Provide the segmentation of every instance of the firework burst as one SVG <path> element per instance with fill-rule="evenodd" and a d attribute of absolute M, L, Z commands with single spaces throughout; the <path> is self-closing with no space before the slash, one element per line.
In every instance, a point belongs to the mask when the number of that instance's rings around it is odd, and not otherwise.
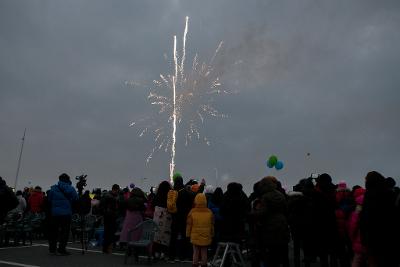
<path fill-rule="evenodd" d="M 171 151 L 170 176 L 171 180 L 173 175 L 175 166 L 176 145 L 178 126 L 179 131 L 183 133 L 186 147 L 193 140 L 198 140 L 210 145 L 210 141 L 202 131 L 202 128 L 208 118 L 225 118 L 227 116 L 219 111 L 214 105 L 215 97 L 231 93 L 227 90 L 223 89 L 220 80 L 218 71 L 214 64 L 214 62 L 222 48 L 223 42 L 221 41 L 217 47 L 214 54 L 208 62 L 200 62 L 199 58 L 197 54 L 193 57 L 190 68 L 186 71 L 186 45 L 188 30 L 189 17 L 186 17 L 185 29 L 182 41 L 182 51 L 178 54 L 177 47 L 177 39 L 174 35 L 173 56 L 171 61 L 172 73 L 166 74 L 160 74 L 158 79 L 154 80 L 148 96 L 148 101 L 153 105 L 158 107 L 156 116 L 159 117 L 165 114 L 164 125 L 155 122 L 158 121 L 150 116 L 131 123 L 131 126 L 137 126 L 139 129 L 139 136 L 149 135 L 153 136 L 155 145 L 149 154 L 146 160 L 147 164 L 152 158 L 154 153 L 158 150 Z"/>

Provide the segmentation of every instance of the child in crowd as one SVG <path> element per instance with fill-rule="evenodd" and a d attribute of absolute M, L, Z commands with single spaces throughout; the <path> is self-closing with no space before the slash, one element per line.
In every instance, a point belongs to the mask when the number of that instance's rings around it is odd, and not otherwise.
<path fill-rule="evenodd" d="M 201 265 L 201 267 L 207 267 L 207 248 L 212 242 L 212 238 L 214 234 L 214 223 L 213 214 L 211 210 L 207 208 L 207 202 L 205 194 L 200 193 L 196 195 L 194 202 L 194 207 L 190 212 L 187 218 L 186 236 L 191 238 L 189 239 L 193 245 L 193 267 Z"/>

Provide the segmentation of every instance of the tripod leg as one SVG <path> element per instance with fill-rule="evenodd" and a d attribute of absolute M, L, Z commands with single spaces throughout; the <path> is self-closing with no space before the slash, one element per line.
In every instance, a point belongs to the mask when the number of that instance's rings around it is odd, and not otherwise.
<path fill-rule="evenodd" d="M 81 215 L 81 250 L 82 256 L 85 252 L 84 243 L 85 226 L 84 217 L 85 216 Z"/>

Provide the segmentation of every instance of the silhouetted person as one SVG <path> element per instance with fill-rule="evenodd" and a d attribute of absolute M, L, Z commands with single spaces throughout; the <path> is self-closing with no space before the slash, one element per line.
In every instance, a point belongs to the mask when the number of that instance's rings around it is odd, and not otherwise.
<path fill-rule="evenodd" d="M 17 198 L 11 188 L 9 188 L 4 180 L 0 176 L 0 204 L 1 202 L 0 209 L 0 224 L 4 223 L 4 219 L 9 211 L 15 208 L 19 203 L 18 199 Z"/>
<path fill-rule="evenodd" d="M 100 210 L 103 215 L 104 223 L 104 237 L 102 251 L 107 254 L 111 253 L 113 243 L 115 239 L 115 233 L 117 230 L 118 203 L 118 199 L 120 188 L 118 184 L 114 184 L 111 191 L 107 192 L 103 197 L 100 202 Z"/>
<path fill-rule="evenodd" d="M 338 235 L 335 212 L 336 202 L 335 198 L 336 186 L 332 183 L 332 179 L 330 175 L 325 173 L 317 177 L 315 189 L 311 195 L 313 204 L 313 217 L 314 221 L 313 225 L 315 234 L 313 235 L 315 244 L 315 253 L 320 259 L 321 266 L 329 266 L 328 260 L 330 255 L 331 260 L 334 260 L 334 248 L 337 241 Z"/>
<path fill-rule="evenodd" d="M 154 207 L 154 214 L 153 219 L 155 223 L 159 226 L 159 230 L 156 233 L 154 237 L 153 250 L 156 259 L 162 258 L 167 254 L 171 239 L 171 226 L 172 218 L 171 214 L 167 211 L 167 199 L 168 193 L 171 188 L 170 182 L 166 181 L 162 181 L 157 188 L 157 192 L 152 203 Z"/>
<path fill-rule="evenodd" d="M 375 171 L 370 171 L 365 178 L 366 193 L 365 191 L 363 207 L 360 216 L 360 224 L 361 242 L 366 247 L 368 258 L 368 266 L 387 267 L 397 266 L 396 261 L 396 257 L 398 257 L 398 246 L 397 233 L 399 225 L 396 225 L 395 204 L 393 200 L 393 196 L 387 185 L 383 176 L 379 173 Z"/>
<path fill-rule="evenodd" d="M 184 260 L 185 258 L 189 258 L 191 253 L 191 247 L 190 243 L 189 238 L 186 237 L 186 223 L 187 217 L 193 205 L 195 194 L 184 187 L 183 180 L 182 176 L 178 176 L 174 178 L 174 190 L 178 191 L 178 196 L 176 201 L 177 213 L 172 214 L 171 235 L 171 239 L 169 247 L 169 259 L 171 262 L 175 260 L 176 253 L 180 260 Z"/>
<path fill-rule="evenodd" d="M 258 185 L 258 191 L 260 195 L 260 201 L 258 209 L 254 212 L 258 218 L 259 224 L 259 243 L 263 265 L 272 267 L 277 266 L 288 266 L 288 254 L 289 230 L 286 214 L 287 214 L 287 204 L 285 195 L 279 191 L 276 178 L 268 175 L 267 177 L 263 178 Z"/>
<path fill-rule="evenodd" d="M 250 204 L 247 197 L 243 191 L 241 184 L 233 182 L 227 185 L 227 190 L 224 194 L 220 208 L 220 215 L 222 216 L 221 227 L 221 241 L 233 242 L 240 244 L 245 236 L 245 223 L 247 219 L 247 216 L 250 210 Z"/>

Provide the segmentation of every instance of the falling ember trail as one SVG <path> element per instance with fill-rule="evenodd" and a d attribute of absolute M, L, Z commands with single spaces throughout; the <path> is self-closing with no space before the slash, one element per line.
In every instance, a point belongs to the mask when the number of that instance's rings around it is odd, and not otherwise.
<path fill-rule="evenodd" d="M 172 113 L 173 119 L 172 148 L 171 154 L 170 173 L 170 180 L 173 184 L 173 177 L 175 166 L 176 144 L 176 125 L 177 121 L 176 100 L 176 85 L 178 78 L 178 68 L 179 68 L 181 79 L 180 83 L 182 85 L 184 74 L 184 65 L 186 54 L 186 38 L 188 30 L 188 21 L 190 17 L 186 16 L 185 27 L 183 39 L 182 57 L 180 66 L 178 66 L 177 46 L 176 41 L 177 43 L 176 36 L 174 36 L 174 55 L 175 75 L 172 77 L 173 81 L 173 115 Z"/>
<path fill-rule="evenodd" d="M 176 42 L 176 36 L 174 36 L 174 49 L 173 54 L 174 58 L 175 72 L 173 78 L 172 76 L 173 92 L 173 115 L 172 113 L 173 120 L 172 125 L 173 123 L 172 142 L 171 156 L 170 171 L 170 180 L 172 184 L 173 182 L 173 177 L 175 166 L 175 161 L 176 149 L 175 151 L 176 145 L 176 123 L 177 119 L 176 110 L 176 84 L 178 73 L 178 66 Z"/>

